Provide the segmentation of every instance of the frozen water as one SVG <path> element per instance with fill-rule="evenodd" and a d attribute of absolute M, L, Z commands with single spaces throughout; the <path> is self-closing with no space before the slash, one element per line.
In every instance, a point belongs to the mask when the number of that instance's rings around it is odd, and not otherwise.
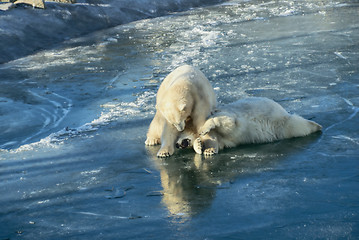
<path fill-rule="evenodd" d="M 208 5 L 221 2 L 224 0 L 116 0 L 79 0 L 74 4 L 62 4 L 46 1 L 46 10 L 40 9 L 33 9 L 29 10 L 22 7 L 18 7 L 9 11 L 0 11 L 0 41 L 2 46 L 0 48 L 0 64 L 32 53 L 40 50 L 55 46 L 57 43 L 98 30 L 107 28 L 141 19 L 150 18 L 161 16 L 177 11 L 181 11 L 195 7 Z"/>
<path fill-rule="evenodd" d="M 83 238 L 106 239 L 260 239 L 264 237 L 270 239 L 356 239 L 359 235 L 358 217 L 359 151 L 358 119 L 359 105 L 359 42 L 358 3 L 354 1 L 233 1 L 218 5 L 195 9 L 162 17 L 133 22 L 68 40 L 52 49 L 44 51 L 0 65 L 0 194 L 0 239 L 74 239 Z M 184 63 L 195 65 L 202 70 L 212 83 L 221 105 L 244 97 L 259 96 L 273 98 L 287 109 L 323 125 L 323 133 L 267 144 L 243 146 L 227 150 L 207 160 L 190 150 L 179 150 L 169 159 L 156 159 L 157 147 L 144 147 L 146 130 L 155 112 L 155 94 L 160 83 L 169 72 Z"/>

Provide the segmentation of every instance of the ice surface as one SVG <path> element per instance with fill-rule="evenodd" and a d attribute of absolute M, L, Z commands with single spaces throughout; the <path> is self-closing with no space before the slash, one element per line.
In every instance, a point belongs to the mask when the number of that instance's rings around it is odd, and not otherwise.
<path fill-rule="evenodd" d="M 37 51 L 50 48 L 63 41 L 99 30 L 142 19 L 156 17 L 166 15 L 172 12 L 187 10 L 193 7 L 203 6 L 221 2 L 224 0 L 130 0 L 99 0 L 95 1 L 89 0 L 81 0 L 74 4 L 61 4 L 53 2 L 46 2 L 46 10 L 40 9 L 25 8 L 18 7 L 9 11 L 0 11 L 0 63 L 2 63 L 31 54 Z"/>
<path fill-rule="evenodd" d="M 260 239 L 264 237 L 270 239 L 356 239 L 359 235 L 358 217 L 359 103 L 359 42 L 358 3 L 345 1 L 229 1 L 224 4 L 191 10 L 156 18 L 139 21 L 96 32 L 84 37 L 71 39 L 53 49 L 44 51 L 0 65 L 0 129 L 5 132 L 0 137 L 0 205 L 0 239 L 77 239 L 81 238 L 104 239 Z M 191 64 L 201 69 L 211 82 L 222 105 L 244 97 L 260 96 L 274 99 L 288 110 L 320 123 L 323 127 L 323 133 L 267 144 L 242 146 L 226 150 L 212 158 L 204 158 L 189 150 L 177 150 L 174 156 L 167 159 L 157 159 L 156 154 L 158 147 L 144 147 L 146 130 L 155 112 L 155 94 L 161 81 L 172 70 L 184 63 Z"/>

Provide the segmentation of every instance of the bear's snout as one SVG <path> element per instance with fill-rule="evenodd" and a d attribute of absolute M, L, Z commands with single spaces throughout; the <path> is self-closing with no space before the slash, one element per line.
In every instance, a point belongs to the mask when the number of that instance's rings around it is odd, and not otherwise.
<path fill-rule="evenodd" d="M 183 139 L 180 144 L 178 143 L 176 143 L 176 148 L 180 148 L 183 149 L 188 147 L 189 145 L 190 147 L 190 139 Z"/>
<path fill-rule="evenodd" d="M 182 132 L 185 128 L 185 124 L 186 123 L 182 122 L 179 124 L 174 124 L 174 127 L 180 132 Z"/>

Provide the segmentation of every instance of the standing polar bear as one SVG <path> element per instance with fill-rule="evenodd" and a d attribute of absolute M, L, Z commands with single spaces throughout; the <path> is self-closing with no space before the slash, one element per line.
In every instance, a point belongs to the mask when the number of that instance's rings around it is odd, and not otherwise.
<path fill-rule="evenodd" d="M 157 154 L 158 157 L 168 157 L 174 153 L 174 147 L 180 133 L 186 129 L 196 133 L 198 132 L 205 122 L 207 118 L 216 108 L 216 97 L 213 89 L 210 83 L 203 73 L 197 69 L 187 64 L 176 69 L 165 78 L 159 87 L 156 98 L 156 113 L 149 127 L 145 144 L 148 145 L 154 145 L 161 144 L 161 147 Z"/>
<path fill-rule="evenodd" d="M 295 114 L 290 114 L 281 106 L 272 100 L 265 98 L 254 97 L 236 101 L 236 102 L 227 105 L 208 118 L 200 130 L 198 131 L 199 135 L 193 132 L 187 130 L 181 134 L 175 146 L 183 148 L 193 146 L 197 154 L 212 155 L 226 147 L 233 147 L 241 144 L 260 143 L 265 143 L 288 138 L 305 136 L 317 131 L 320 131 L 322 127 L 313 121 L 307 120 Z"/>

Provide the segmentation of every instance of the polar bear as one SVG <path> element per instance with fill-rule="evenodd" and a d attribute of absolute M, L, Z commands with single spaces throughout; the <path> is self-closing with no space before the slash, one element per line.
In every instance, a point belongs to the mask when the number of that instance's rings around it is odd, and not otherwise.
<path fill-rule="evenodd" d="M 236 102 L 227 105 L 208 118 L 199 131 L 199 136 L 194 132 L 187 130 L 181 134 L 177 142 L 176 146 L 182 148 L 191 147 L 192 145 L 197 154 L 212 155 L 216 153 L 220 150 L 226 147 L 233 147 L 241 144 L 260 143 L 265 143 L 288 138 L 305 136 L 322 129 L 320 125 L 312 121 L 303 118 L 295 114 L 290 114 L 279 104 L 267 98 L 262 98 L 254 97 L 236 101 Z"/>
<path fill-rule="evenodd" d="M 165 78 L 159 87 L 156 98 L 156 113 L 149 127 L 145 144 L 148 145 L 154 145 L 161 144 L 161 147 L 157 154 L 158 157 L 167 157 L 173 154 L 176 140 L 182 131 L 186 129 L 191 129 L 190 131 L 197 133 L 211 113 L 215 110 L 217 102 L 214 91 L 209 81 L 201 71 L 189 65 L 184 65 L 176 69 Z"/>

